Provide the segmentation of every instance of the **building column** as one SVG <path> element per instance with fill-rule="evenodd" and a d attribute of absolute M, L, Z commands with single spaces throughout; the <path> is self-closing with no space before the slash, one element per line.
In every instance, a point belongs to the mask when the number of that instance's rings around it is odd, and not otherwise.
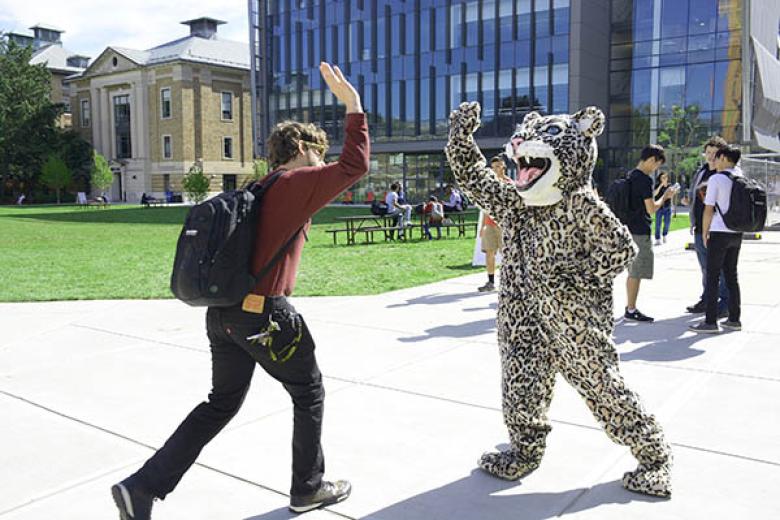
<path fill-rule="evenodd" d="M 101 123 L 100 136 L 101 134 L 101 152 L 106 158 L 110 159 L 115 157 L 114 148 L 114 144 L 111 139 L 114 133 L 112 128 L 113 116 L 108 90 L 104 87 L 100 89 L 100 110 L 102 115 L 100 119 Z"/>

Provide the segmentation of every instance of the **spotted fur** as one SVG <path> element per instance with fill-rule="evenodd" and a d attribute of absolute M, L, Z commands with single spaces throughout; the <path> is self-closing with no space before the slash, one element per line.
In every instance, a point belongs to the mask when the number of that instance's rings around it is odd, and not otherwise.
<path fill-rule="evenodd" d="M 479 103 L 464 103 L 450 115 L 449 139 L 445 152 L 458 183 L 476 203 L 500 222 L 503 233 L 503 257 L 497 323 L 502 372 L 502 406 L 511 446 L 507 451 L 484 454 L 478 463 L 483 470 L 502 478 L 516 480 L 536 469 L 541 462 L 550 425 L 547 415 L 557 372 L 579 392 L 612 441 L 629 447 L 640 463 L 636 470 L 623 476 L 623 485 L 630 490 L 658 496 L 671 495 L 670 471 L 672 458 L 670 448 L 656 419 L 645 410 L 637 395 L 627 388 L 618 368 L 618 356 L 611 338 L 614 326 L 612 293 L 614 278 L 634 260 L 637 250 L 629 232 L 590 188 L 591 174 L 598 154 L 595 139 L 603 130 L 604 116 L 596 107 L 589 107 L 573 115 L 542 116 L 531 112 L 519 126 L 507 146 L 507 153 L 517 160 L 540 154 L 550 159 L 550 166 L 529 189 L 526 184 L 501 182 L 488 166 L 473 137 L 479 122 Z"/>

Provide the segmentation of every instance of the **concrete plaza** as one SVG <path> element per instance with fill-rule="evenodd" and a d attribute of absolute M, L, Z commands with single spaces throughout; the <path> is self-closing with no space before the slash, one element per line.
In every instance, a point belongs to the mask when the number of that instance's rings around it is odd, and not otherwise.
<path fill-rule="evenodd" d="M 475 292 L 484 275 L 479 274 L 377 296 L 292 299 L 314 332 L 327 392 L 323 441 L 327 464 L 326 478 L 349 478 L 354 486 L 352 498 L 336 506 L 307 514 L 306 519 L 364 518 L 373 520 L 500 519 L 540 520 L 559 516 L 574 519 L 780 519 L 780 233 L 767 232 L 762 240 L 744 242 L 740 263 L 744 331 L 713 336 L 696 336 L 685 329 L 693 318 L 683 311 L 700 293 L 700 276 L 694 254 L 682 247 L 690 238 L 685 231 L 672 233 L 668 244 L 656 248 L 656 278 L 641 285 L 639 309 L 657 319 L 654 324 L 617 323 L 615 334 L 623 374 L 665 428 L 675 452 L 673 499 L 661 500 L 626 492 L 619 483 L 623 472 L 636 467 L 628 449 L 612 443 L 600 429 L 577 394 L 559 377 L 550 414 L 553 425 L 543 466 L 519 483 L 496 480 L 475 468 L 478 455 L 508 441 L 500 410 L 500 372 L 495 335 L 496 295 Z M 101 301 L 0 304 L 0 520 L 117 518 L 108 487 L 136 469 L 210 390 L 210 363 L 203 311 L 172 301 Z M 286 510 L 290 473 L 291 405 L 281 386 L 257 369 L 253 387 L 240 413 L 208 447 L 174 493 L 154 506 L 155 519 L 279 520 L 294 516 Z M 625 274 L 616 281 L 616 316 L 623 313 Z"/>

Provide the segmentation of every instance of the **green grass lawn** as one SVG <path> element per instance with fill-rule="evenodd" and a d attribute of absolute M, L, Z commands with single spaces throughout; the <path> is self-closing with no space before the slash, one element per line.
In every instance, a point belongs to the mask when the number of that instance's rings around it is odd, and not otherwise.
<path fill-rule="evenodd" d="M 187 209 L 181 206 L 146 209 L 138 207 L 118 206 L 103 210 L 78 208 L 74 206 L 0 207 L 0 301 L 30 301 L 84 299 L 143 299 L 172 297 L 168 285 L 176 243 Z M 367 214 L 368 208 L 328 207 L 316 215 L 303 256 L 295 294 L 300 296 L 376 294 L 445 279 L 481 270 L 471 267 L 474 232 L 468 232 L 468 239 L 446 239 L 428 242 L 416 239 L 406 243 L 381 243 L 351 246 L 333 245 L 331 236 L 324 231 L 339 226 L 333 219 L 340 214 Z"/>
<path fill-rule="evenodd" d="M 30 301 L 84 299 L 143 299 L 171 297 L 168 286 L 176 243 L 187 208 L 182 206 L 145 209 L 139 207 L 115 206 L 104 210 L 80 208 L 73 206 L 0 207 L 0 301 Z M 468 231 L 468 240 L 454 238 L 428 242 L 415 239 L 407 243 L 384 243 L 350 246 L 332 244 L 332 238 L 324 230 L 342 226 L 333 219 L 340 215 L 368 213 L 367 207 L 327 207 L 317 214 L 304 252 L 295 293 L 299 296 L 376 294 L 481 271 L 471 266 L 474 231 Z M 672 221 L 672 230 L 688 227 L 688 215 L 680 215 Z"/>
<path fill-rule="evenodd" d="M 688 214 L 679 214 L 673 217 L 670 226 L 670 232 L 675 231 L 681 229 L 688 229 L 690 225 Z M 655 214 L 653 220 L 651 227 L 651 232 L 654 238 L 655 228 Z"/>

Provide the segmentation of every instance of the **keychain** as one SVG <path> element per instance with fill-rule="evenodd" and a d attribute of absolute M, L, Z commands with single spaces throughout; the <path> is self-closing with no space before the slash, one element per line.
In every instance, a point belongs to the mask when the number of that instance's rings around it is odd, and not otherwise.
<path fill-rule="evenodd" d="M 257 334 L 247 337 L 246 340 L 253 344 L 261 344 L 267 348 L 272 361 L 280 363 L 283 363 L 290 359 L 296 351 L 302 337 L 302 329 L 299 316 L 295 315 L 292 321 L 296 330 L 296 335 L 291 342 L 278 352 L 273 351 L 273 333 L 281 331 L 279 324 L 270 315 L 268 325 L 265 330 Z"/>

